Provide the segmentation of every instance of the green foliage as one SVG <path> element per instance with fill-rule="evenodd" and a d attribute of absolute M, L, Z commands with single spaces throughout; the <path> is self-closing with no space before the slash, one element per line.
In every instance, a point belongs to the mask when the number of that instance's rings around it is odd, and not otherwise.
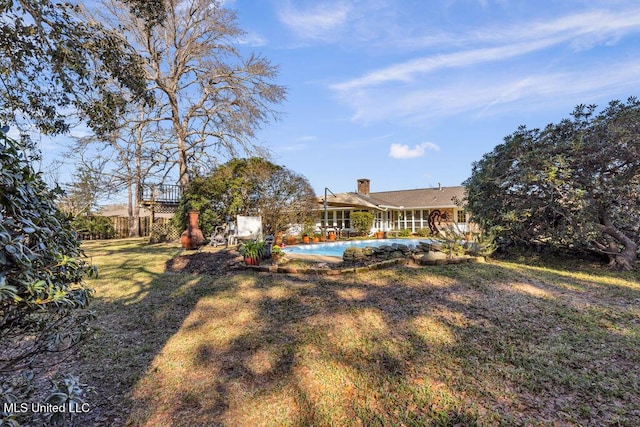
<path fill-rule="evenodd" d="M 464 255 L 479 256 L 483 256 L 487 257 L 492 255 L 497 248 L 495 234 L 491 232 L 474 233 L 472 240 L 467 239 L 467 233 L 462 231 L 456 226 L 442 228 L 437 236 L 431 236 L 430 239 L 436 246 L 439 246 L 439 250 L 450 256 L 460 256 Z"/>
<path fill-rule="evenodd" d="M 69 218 L 58 210 L 56 203 L 59 191 L 47 189 L 40 175 L 32 169 L 33 156 L 27 154 L 34 148 L 23 146 L 0 133 L 0 343 L 0 375 L 3 403 L 12 397 L 24 401 L 33 390 L 30 386 L 37 378 L 21 376 L 20 372 L 37 364 L 50 368 L 65 351 L 77 344 L 87 331 L 91 313 L 86 310 L 91 293 L 82 280 L 92 271 L 90 266 L 82 259 L 83 255 Z"/>
<path fill-rule="evenodd" d="M 47 414 L 48 420 L 52 424 L 64 422 L 73 423 L 73 419 L 77 413 L 87 411 L 90 407 L 86 401 L 86 393 L 90 390 L 86 384 L 82 384 L 77 376 L 67 374 L 57 375 L 57 376 L 51 380 L 52 386 L 52 392 L 46 397 L 46 403 L 50 404 L 54 406 L 67 408 L 68 412 L 54 412 Z"/>
<path fill-rule="evenodd" d="M 374 216 L 371 212 L 365 211 L 361 211 L 359 212 L 353 212 L 350 214 L 350 218 L 352 226 L 358 233 L 366 235 L 370 232 L 373 225 L 374 220 Z"/>
<path fill-rule="evenodd" d="M 421 228 L 417 230 L 415 234 L 419 237 L 426 237 L 431 235 L 431 230 L 428 228 Z"/>
<path fill-rule="evenodd" d="M 149 102 L 153 99 L 147 91 L 142 59 L 121 32 L 107 31 L 101 23 L 90 22 L 83 18 L 78 5 L 70 2 L 54 2 L 50 0 L 37 1 L 0 1 L 0 16 L 2 23 L 0 34 L 0 73 L 3 83 L 0 87 L 0 121 L 14 123 L 26 117 L 43 133 L 55 134 L 68 131 L 69 122 L 66 116 L 68 109 L 74 109 L 81 113 L 95 131 L 105 133 L 114 129 L 117 116 L 124 110 L 127 102 L 122 94 L 125 87 L 134 98 Z M 131 0 L 131 6 L 140 14 L 150 19 L 155 16 L 155 22 L 163 16 L 156 12 L 142 13 L 146 11 L 158 10 L 159 0 L 150 1 L 148 7 L 137 0 Z M 118 82 L 112 87 L 106 86 L 108 81 Z"/>
<path fill-rule="evenodd" d="M 108 217 L 96 215 L 82 215 L 74 218 L 72 224 L 81 238 L 86 239 L 107 239 L 115 237 L 115 229 L 113 225 L 113 221 Z"/>
<path fill-rule="evenodd" d="M 628 269 L 635 263 L 640 235 L 636 220 L 640 215 L 640 102 L 633 97 L 626 102 L 613 101 L 601 113 L 596 113 L 596 106 L 577 106 L 570 118 L 541 129 L 528 129 L 522 126 L 478 162 L 474 163 L 471 177 L 464 183 L 467 188 L 467 207 L 475 220 L 486 230 L 496 231 L 499 241 L 519 245 L 543 245 L 555 249 L 568 248 L 607 254 L 615 265 Z"/>
<path fill-rule="evenodd" d="M 301 233 L 302 236 L 307 236 L 312 237 L 316 234 L 315 231 L 316 228 L 315 223 L 310 222 L 306 222 L 303 226 Z"/>
<path fill-rule="evenodd" d="M 494 231 L 485 232 L 487 231 L 475 234 L 473 240 L 465 245 L 465 252 L 470 255 L 477 256 L 482 256 L 489 257 L 496 251 L 498 247 L 496 239 L 496 235 Z"/>
<path fill-rule="evenodd" d="M 249 241 L 241 243 L 238 248 L 238 251 L 243 257 L 248 258 L 260 259 L 264 257 L 266 246 L 265 242 L 261 240 L 257 240 L 255 241 Z"/>
<path fill-rule="evenodd" d="M 286 231 L 290 224 L 306 222 L 311 216 L 315 201 L 313 190 L 305 178 L 281 166 L 276 165 L 260 158 L 251 158 L 247 159 L 234 159 L 215 169 L 209 177 L 197 177 L 192 180 L 185 192 L 172 222 L 180 229 L 186 229 L 189 210 L 196 210 L 200 212 L 200 227 L 206 237 L 214 232 L 216 226 L 224 222 L 227 217 L 234 221 L 237 215 L 261 215 L 264 234 L 274 234 Z"/>
<path fill-rule="evenodd" d="M 410 237 L 411 235 L 411 230 L 409 229 L 403 229 L 398 232 L 398 237 L 404 237 L 402 238 Z"/>
<path fill-rule="evenodd" d="M 441 248 L 440 250 L 450 256 L 461 256 L 466 254 L 464 236 L 458 229 L 451 227 L 442 227 L 438 236 L 433 238 L 432 240 L 441 244 Z"/>
<path fill-rule="evenodd" d="M 186 230 L 188 223 L 188 212 L 194 210 L 199 212 L 199 226 L 203 233 L 207 238 L 213 234 L 216 226 L 225 221 L 225 212 L 214 208 L 213 198 L 224 191 L 224 187 L 220 187 L 214 179 L 210 179 L 203 177 L 196 177 L 191 181 L 182 198 L 179 204 L 175 215 L 171 220 L 171 225 L 180 230 Z"/>

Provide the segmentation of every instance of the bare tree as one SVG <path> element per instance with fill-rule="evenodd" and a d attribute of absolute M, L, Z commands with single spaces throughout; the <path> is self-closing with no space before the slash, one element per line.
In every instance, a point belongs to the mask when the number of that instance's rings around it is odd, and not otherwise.
<path fill-rule="evenodd" d="M 111 136 L 109 143 L 116 154 L 116 164 L 121 167 L 114 169 L 113 175 L 116 180 L 126 187 L 130 237 L 139 236 L 139 225 L 140 207 L 138 203 L 142 198 L 143 184 L 151 177 L 161 178 L 166 171 L 169 161 L 168 153 L 164 147 L 169 139 L 167 133 L 161 129 L 153 128 L 147 119 L 148 113 L 144 107 L 140 105 L 137 119 L 130 118 L 124 122 L 118 131 Z"/>
<path fill-rule="evenodd" d="M 265 151 L 252 141 L 256 132 L 265 122 L 278 117 L 273 106 L 285 99 L 285 88 L 271 81 L 277 76 L 277 68 L 265 58 L 253 54 L 244 59 L 237 47 L 237 42 L 244 33 L 236 24 L 236 13 L 222 7 L 222 2 L 214 0 L 166 0 L 165 18 L 162 23 L 150 28 L 145 21 L 132 14 L 117 0 L 106 0 L 101 11 L 93 11 L 94 19 L 113 28 L 119 28 L 147 61 L 145 71 L 156 101 L 157 115 L 150 119 L 171 130 L 174 139 L 165 147 L 172 152 L 174 164 L 178 166 L 180 184 L 187 185 L 190 179 L 190 173 L 204 165 L 207 170 L 218 163 L 219 155 L 233 157 L 239 154 L 266 155 Z"/>
<path fill-rule="evenodd" d="M 76 139 L 74 145 L 69 150 L 69 157 L 74 158 L 83 157 L 82 161 L 73 162 L 83 171 L 99 178 L 100 186 L 94 190 L 112 194 L 125 190 L 127 195 L 127 206 L 129 221 L 129 237 L 139 236 L 138 222 L 140 211 L 138 201 L 142 199 L 142 189 L 144 181 L 153 178 L 161 181 L 169 163 L 169 155 L 164 147 L 170 138 L 167 132 L 158 128 L 148 120 L 148 108 L 138 104 L 137 116 L 132 112 L 128 115 L 120 118 L 117 129 L 102 137 L 93 135 Z M 132 102 L 131 107 L 137 108 Z"/>

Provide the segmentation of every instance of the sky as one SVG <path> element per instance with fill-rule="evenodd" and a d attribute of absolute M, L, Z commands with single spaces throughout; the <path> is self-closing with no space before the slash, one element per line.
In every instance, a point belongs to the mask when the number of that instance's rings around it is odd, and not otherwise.
<path fill-rule="evenodd" d="M 356 190 L 357 178 L 371 179 L 371 192 L 460 185 L 471 175 L 472 165 L 522 125 L 535 128 L 567 118 L 578 103 L 604 106 L 610 101 L 640 95 L 640 1 L 517 0 L 226 0 L 224 6 L 237 11 L 238 25 L 247 32 L 239 44 L 243 54 L 259 53 L 279 67 L 278 83 L 287 87 L 287 100 L 276 106 L 282 117 L 263 126 L 256 139 L 273 153 L 272 161 L 305 176 L 319 196 L 327 188 L 335 193 Z M 55 152 L 55 143 L 45 147 L 45 156 Z"/>
<path fill-rule="evenodd" d="M 431 1 L 419 0 L 227 0 L 226 6 L 237 11 L 239 25 L 247 32 L 241 48 L 264 55 L 280 67 L 278 82 L 288 87 L 288 100 L 280 105 L 281 120 L 265 125 L 258 139 L 273 151 L 274 161 L 305 176 L 319 195 L 326 187 L 334 192 L 355 191 L 357 178 L 371 179 L 371 191 L 382 191 L 460 185 L 471 175 L 472 165 L 522 125 L 535 128 L 567 118 L 578 104 L 606 105 L 610 101 L 640 95 L 640 3 L 636 1 L 456 0 Z"/>

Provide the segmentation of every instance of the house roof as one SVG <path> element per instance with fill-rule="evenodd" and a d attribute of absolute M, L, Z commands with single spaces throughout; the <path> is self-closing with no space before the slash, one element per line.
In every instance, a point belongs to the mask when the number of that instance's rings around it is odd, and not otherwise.
<path fill-rule="evenodd" d="M 463 200 L 465 193 L 465 187 L 461 186 L 454 186 L 452 187 L 445 187 L 377 192 L 372 192 L 368 195 L 361 194 L 354 192 L 344 193 L 340 193 L 335 196 L 328 196 L 327 201 L 330 206 L 373 208 L 384 209 L 384 208 L 407 209 L 415 209 L 456 207 L 456 200 Z M 318 197 L 320 203 L 323 203 L 323 197 Z"/>
<path fill-rule="evenodd" d="M 328 195 L 327 199 L 327 203 L 332 206 L 347 207 L 374 208 L 377 208 L 379 205 L 372 201 L 368 197 L 360 195 L 356 193 L 350 193 L 339 193 L 335 195 Z M 324 204 L 324 197 L 319 197 L 319 202 Z"/>
<path fill-rule="evenodd" d="M 455 207 L 457 200 L 462 201 L 465 195 L 465 187 L 461 186 L 455 186 L 451 187 L 443 187 L 393 191 L 377 192 L 369 194 L 374 198 L 386 201 L 390 205 L 408 208 L 432 208 Z"/>

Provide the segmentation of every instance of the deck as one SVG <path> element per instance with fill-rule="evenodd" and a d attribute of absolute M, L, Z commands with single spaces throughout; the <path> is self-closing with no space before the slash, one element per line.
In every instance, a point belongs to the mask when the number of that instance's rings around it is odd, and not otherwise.
<path fill-rule="evenodd" d="M 175 212 L 183 194 L 182 186 L 178 185 L 154 184 L 147 184 L 142 187 L 141 196 L 139 202 L 140 205 L 152 208 L 157 212 Z"/>

